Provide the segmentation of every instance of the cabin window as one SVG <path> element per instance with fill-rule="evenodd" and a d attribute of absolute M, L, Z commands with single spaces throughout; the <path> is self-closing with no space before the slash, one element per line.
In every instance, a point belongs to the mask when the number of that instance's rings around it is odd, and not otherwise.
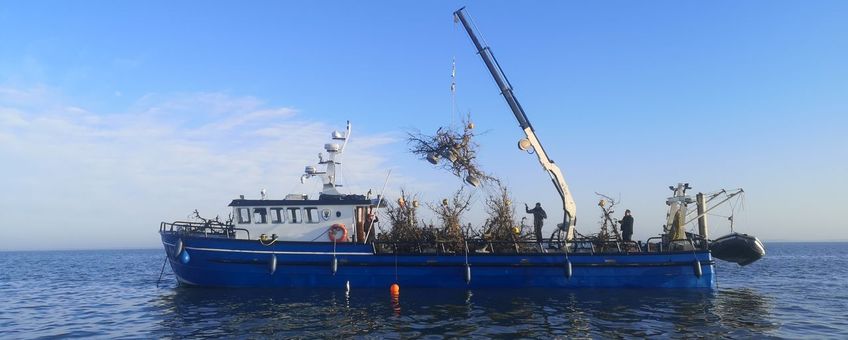
<path fill-rule="evenodd" d="M 238 208 L 238 219 L 240 224 L 245 224 L 250 223 L 251 219 L 250 218 L 250 209 L 248 208 Z"/>
<path fill-rule="evenodd" d="M 306 222 L 309 223 L 319 223 L 320 219 L 319 215 L 318 208 L 314 207 L 307 207 L 306 209 L 305 207 L 306 213 Z"/>
<path fill-rule="evenodd" d="M 302 223 L 302 213 L 300 208 L 287 208 L 288 214 L 289 219 L 290 223 Z"/>
<path fill-rule="evenodd" d="M 253 209 L 254 215 L 254 219 L 255 223 L 259 224 L 263 224 L 267 223 L 267 212 L 266 208 L 255 208 Z"/>
<path fill-rule="evenodd" d="M 280 224 L 285 222 L 285 217 L 284 208 L 270 208 L 271 216 L 271 223 L 276 224 Z"/>

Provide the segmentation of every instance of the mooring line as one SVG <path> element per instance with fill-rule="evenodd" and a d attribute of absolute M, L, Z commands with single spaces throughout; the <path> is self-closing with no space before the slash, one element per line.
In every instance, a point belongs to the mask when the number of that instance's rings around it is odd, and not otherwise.
<path fill-rule="evenodd" d="M 158 288 L 162 277 L 164 272 L 165 266 L 167 262 L 168 258 L 167 254 L 166 253 L 165 259 L 162 266 L 159 277 L 157 281 L 156 286 Z"/>

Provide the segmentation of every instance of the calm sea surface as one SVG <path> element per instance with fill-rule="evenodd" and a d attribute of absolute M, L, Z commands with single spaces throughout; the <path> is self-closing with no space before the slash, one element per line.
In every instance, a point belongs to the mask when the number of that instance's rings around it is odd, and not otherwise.
<path fill-rule="evenodd" d="M 82 337 L 107 338 L 200 338 L 205 337 L 276 338 L 357 337 L 377 338 L 440 337 L 523 337 L 532 338 L 577 337 L 609 338 L 613 337 L 848 338 L 848 243 L 770 243 L 764 259 L 746 267 L 719 262 L 717 292 L 661 290 L 451 290 L 403 289 L 397 303 L 392 302 L 388 290 L 357 290 L 354 286 L 348 296 L 343 290 L 251 290 L 178 288 L 169 267 L 158 289 L 156 283 L 164 257 L 163 250 L 0 252 L 0 339 Z"/>

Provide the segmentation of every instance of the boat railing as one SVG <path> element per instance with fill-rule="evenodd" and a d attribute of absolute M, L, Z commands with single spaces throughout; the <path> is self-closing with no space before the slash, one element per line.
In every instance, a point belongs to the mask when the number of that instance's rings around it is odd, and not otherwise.
<path fill-rule="evenodd" d="M 690 238 L 679 240 L 673 240 L 669 242 L 668 247 L 670 251 L 684 251 L 697 250 L 701 247 L 696 246 L 694 241 Z"/>
<path fill-rule="evenodd" d="M 612 239 L 608 240 L 583 240 L 577 239 L 571 243 L 583 242 L 591 244 L 593 247 L 593 252 L 608 253 L 623 253 L 627 254 L 634 253 L 641 253 L 643 248 L 640 242 L 631 240 L 629 241 Z"/>
<path fill-rule="evenodd" d="M 612 240 L 606 241 L 576 239 L 565 244 L 547 243 L 543 244 L 534 240 L 526 241 L 495 241 L 483 239 L 468 239 L 464 241 L 379 241 L 372 243 L 375 253 L 390 254 L 394 253 L 431 254 L 441 255 L 446 254 L 462 254 L 466 253 L 483 254 L 528 254 L 551 253 L 606 253 L 629 254 L 642 252 L 642 243 L 635 241 Z"/>
<path fill-rule="evenodd" d="M 542 252 L 537 242 L 533 241 L 519 241 L 513 242 L 507 241 L 503 242 L 480 239 L 469 239 L 462 241 L 378 241 L 374 242 L 374 248 L 376 253 L 410 253 L 433 254 L 457 254 L 474 253 L 478 254 L 485 253 L 512 253 L 516 254 L 525 253 L 537 253 Z"/>
<path fill-rule="evenodd" d="M 668 236 L 658 236 L 647 239 L 645 246 L 645 252 L 651 252 L 683 251 L 694 250 L 704 250 L 708 249 L 708 242 L 696 234 L 687 233 L 688 238 L 679 240 L 668 240 Z"/>
<path fill-rule="evenodd" d="M 237 233 L 242 232 L 246 234 L 246 239 L 250 239 L 250 234 L 248 230 L 243 228 L 237 228 L 231 225 L 225 224 L 218 222 L 200 222 L 177 221 L 173 222 L 160 222 L 160 232 L 180 233 L 183 234 L 202 235 L 205 237 L 214 237 L 237 238 Z"/>
<path fill-rule="evenodd" d="M 660 236 L 656 236 L 658 237 L 652 237 L 647 239 L 646 242 L 646 251 L 649 252 L 663 252 L 664 248 L 664 237 Z M 659 241 L 657 242 L 651 242 L 653 241 Z"/>
<path fill-rule="evenodd" d="M 616 241 L 619 247 L 624 247 L 619 250 L 625 253 L 642 253 L 643 249 L 641 242 L 637 241 L 629 240 L 631 241 L 627 241 L 621 240 L 623 241 Z"/>
<path fill-rule="evenodd" d="M 708 249 L 708 244 L 709 242 L 704 237 L 699 234 L 686 232 L 687 239 L 689 240 L 691 245 L 696 249 L 700 249 L 704 250 Z"/>

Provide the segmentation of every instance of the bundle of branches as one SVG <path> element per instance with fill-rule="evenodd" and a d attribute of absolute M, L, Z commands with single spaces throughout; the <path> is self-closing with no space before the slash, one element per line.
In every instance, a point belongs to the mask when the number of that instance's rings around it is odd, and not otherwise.
<path fill-rule="evenodd" d="M 476 156 L 479 145 L 473 141 L 474 135 L 473 131 L 474 125 L 469 119 L 463 121 L 463 131 L 452 128 L 444 127 L 439 128 L 434 135 L 425 135 L 419 132 L 408 134 L 408 143 L 410 147 L 410 152 L 448 171 L 458 177 L 463 178 L 470 185 L 477 186 L 484 182 L 497 180 L 483 172 L 476 161 Z"/>
<path fill-rule="evenodd" d="M 205 218 L 200 215 L 197 209 L 195 209 L 190 217 L 190 219 L 203 223 L 203 227 L 194 227 L 188 231 L 195 232 L 205 232 L 211 234 L 234 234 L 233 216 L 230 212 L 228 219 L 222 222 L 219 215 L 212 219 Z"/>
<path fill-rule="evenodd" d="M 528 246 L 518 242 L 525 240 L 526 235 L 521 235 L 521 229 L 516 225 L 515 218 L 515 209 L 512 203 L 509 190 L 498 182 L 497 192 L 490 194 L 486 200 L 486 209 L 489 216 L 485 223 L 482 237 L 491 244 L 493 252 L 519 251 Z"/>
<path fill-rule="evenodd" d="M 233 226 L 233 215 L 234 214 L 230 213 L 227 220 L 222 222 L 220 219 L 220 215 L 216 215 L 215 219 L 209 219 L 202 217 L 199 213 L 197 209 L 195 209 L 191 216 L 192 219 L 197 220 L 207 225 L 220 226 Z"/>
<path fill-rule="evenodd" d="M 397 251 L 409 252 L 415 250 L 419 250 L 417 244 L 423 239 L 423 228 L 418 227 L 419 223 L 416 219 L 418 205 L 418 195 L 411 195 L 402 189 L 400 197 L 395 203 L 387 202 L 385 211 L 388 217 L 389 223 L 392 228 L 388 231 L 382 231 L 378 237 L 378 241 L 398 243 Z"/>
<path fill-rule="evenodd" d="M 467 230 L 463 230 L 461 223 L 461 216 L 468 210 L 472 200 L 472 194 L 465 192 L 462 187 L 453 194 L 451 199 L 444 198 L 440 204 L 434 204 L 428 203 L 428 207 L 435 213 L 442 226 L 441 230 L 435 234 L 436 239 L 445 251 L 456 252 L 465 252 L 465 241 L 467 237 Z"/>
<path fill-rule="evenodd" d="M 621 237 L 617 227 L 619 221 L 611 216 L 614 212 L 614 207 L 617 205 L 618 201 L 606 195 L 595 192 L 597 193 L 595 194 L 601 197 L 598 204 L 602 211 L 601 218 L 602 220 L 600 229 L 596 237 L 595 243 L 597 243 L 597 247 L 602 251 L 617 249 L 615 245 L 609 243 L 609 241 L 620 241 Z"/>

